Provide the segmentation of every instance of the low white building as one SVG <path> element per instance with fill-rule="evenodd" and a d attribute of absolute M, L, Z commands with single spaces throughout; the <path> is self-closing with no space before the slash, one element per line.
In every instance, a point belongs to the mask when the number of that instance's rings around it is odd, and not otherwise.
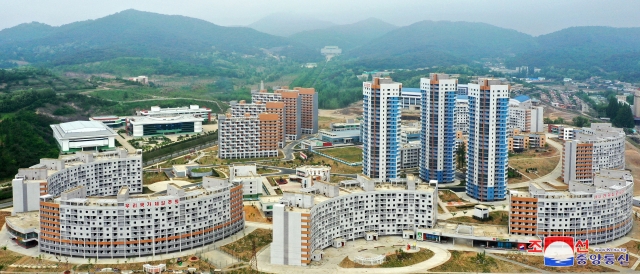
<path fill-rule="evenodd" d="M 245 165 L 241 164 L 235 164 L 229 168 L 229 182 L 236 184 L 243 184 L 243 199 L 248 200 L 257 200 L 262 193 L 262 178 L 257 172 L 256 165 L 254 164 Z"/>
<path fill-rule="evenodd" d="M 136 114 L 140 116 L 159 117 L 169 116 L 184 115 L 191 115 L 199 117 L 203 120 L 207 120 L 211 121 L 211 115 L 212 111 L 210 108 L 202 107 L 198 105 L 191 105 L 187 107 L 163 108 L 156 106 L 152 106 L 150 110 L 145 110 L 137 111 Z"/>
<path fill-rule="evenodd" d="M 53 131 L 53 135 L 62 153 L 69 153 L 87 150 L 96 151 L 111 150 L 115 149 L 115 138 L 118 134 L 103 123 L 95 121 L 76 121 L 50 125 Z"/>
<path fill-rule="evenodd" d="M 194 115 L 176 115 L 174 116 L 146 116 L 131 118 L 127 119 L 127 130 L 129 135 L 136 137 L 150 136 L 172 134 L 181 134 L 202 133 L 203 130 L 202 125 L 202 118 Z"/>
<path fill-rule="evenodd" d="M 330 181 L 330 173 L 331 167 L 327 166 L 311 166 L 307 165 L 296 168 L 296 175 L 289 175 L 289 179 L 300 180 L 303 188 L 311 187 L 314 181 Z"/>

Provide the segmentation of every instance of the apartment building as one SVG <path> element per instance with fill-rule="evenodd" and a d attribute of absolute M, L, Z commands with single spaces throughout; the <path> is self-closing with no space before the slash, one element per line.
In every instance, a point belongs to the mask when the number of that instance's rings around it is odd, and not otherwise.
<path fill-rule="evenodd" d="M 313 88 L 303 88 L 297 87 L 290 91 L 287 86 L 281 89 L 277 89 L 273 93 L 269 93 L 265 90 L 261 90 L 257 92 L 252 92 L 252 102 L 284 102 L 284 107 L 285 133 L 287 140 L 296 140 L 300 138 L 302 134 L 314 134 L 318 132 L 318 98 L 317 94 Z"/>
<path fill-rule="evenodd" d="M 128 258 L 166 254 L 201 247 L 234 234 L 244 228 L 242 196 L 242 187 L 217 178 L 205 177 L 201 186 L 186 186 L 182 187 L 168 183 L 165 195 L 132 195 L 128 187 L 122 187 L 115 196 L 105 197 L 92 197 L 87 194 L 87 186 L 80 186 L 66 190 L 56 197 L 49 194 L 40 197 L 40 230 L 39 241 L 40 251 L 56 255 L 93 258 Z"/>
<path fill-rule="evenodd" d="M 247 114 L 243 117 L 232 117 L 231 114 L 223 115 L 219 115 L 218 119 L 219 129 L 219 140 L 218 158 L 225 159 L 258 158 L 273 157 L 277 157 L 279 144 L 283 140 L 279 138 L 282 126 L 281 121 L 278 114 L 266 113 L 262 113 L 257 116 L 251 116 Z"/>
<path fill-rule="evenodd" d="M 195 116 L 200 118 L 204 121 L 211 121 L 212 116 L 211 115 L 212 111 L 210 108 L 202 107 L 198 105 L 191 105 L 187 107 L 166 108 L 162 108 L 158 106 L 154 106 L 149 110 L 145 110 L 137 111 L 136 114 L 140 116 L 158 117 L 171 116 L 186 115 L 190 115 Z"/>
<path fill-rule="evenodd" d="M 20 169 L 12 182 L 14 197 L 23 197 L 13 201 L 14 213 L 38 210 L 37 201 L 39 196 L 47 194 L 58 196 L 68 189 L 85 185 L 87 194 L 93 196 L 104 196 L 115 195 L 120 188 L 127 186 L 134 193 L 141 193 L 143 189 L 141 172 L 142 168 L 142 161 L 141 150 L 136 151 L 135 154 L 129 154 L 126 149 L 116 148 L 117 150 L 97 153 L 93 152 L 77 152 L 72 155 L 65 155 L 58 159 L 41 159 L 40 163 L 27 168 Z"/>
<path fill-rule="evenodd" d="M 230 112 L 233 117 L 242 117 L 246 115 L 244 114 L 249 114 L 249 116 L 257 116 L 261 113 L 267 112 L 266 109 L 266 104 L 262 102 L 258 101 L 253 101 L 252 103 L 248 103 L 244 100 L 237 102 L 230 102 Z"/>
<path fill-rule="evenodd" d="M 571 236 L 578 240 L 589 240 L 589 244 L 598 244 L 612 241 L 625 236 L 633 228 L 633 212 L 632 208 L 633 194 L 633 179 L 629 171 L 619 170 L 601 170 L 599 174 L 595 175 L 593 184 L 589 185 L 574 181 L 570 182 L 567 188 L 561 189 L 540 183 L 531 183 L 528 191 L 511 191 L 509 198 L 510 205 L 509 222 L 509 232 L 513 235 L 537 236 L 543 238 L 549 236 Z"/>
<path fill-rule="evenodd" d="M 243 99 L 239 102 L 235 103 L 231 103 L 230 112 L 232 117 L 244 117 L 248 115 L 253 117 L 257 117 L 263 113 L 278 114 L 278 129 L 276 138 L 279 140 L 278 144 L 279 148 L 283 148 L 286 142 L 285 133 L 285 110 L 284 103 L 275 101 L 273 102 L 265 102 L 255 101 L 252 103 L 246 103 Z"/>
<path fill-rule="evenodd" d="M 455 131 L 459 131 L 466 135 L 469 134 L 469 104 L 468 95 L 457 95 L 455 103 L 454 115 L 455 127 Z"/>
<path fill-rule="evenodd" d="M 372 82 L 364 82 L 363 85 L 363 125 L 362 129 L 363 155 L 363 173 L 367 176 L 374 179 L 382 181 L 387 181 L 397 178 L 400 165 L 401 106 L 400 101 L 400 94 L 402 87 L 402 83 L 397 83 L 389 78 L 373 78 Z"/>
<path fill-rule="evenodd" d="M 420 177 L 422 180 L 429 181 L 433 180 L 444 183 L 454 181 L 455 169 L 454 161 L 455 133 L 454 113 L 457 88 L 457 79 L 450 79 L 449 75 L 432 73 L 429 78 L 421 78 L 421 92 L 422 96 L 421 123 L 422 128 L 421 135 L 420 172 Z"/>
<path fill-rule="evenodd" d="M 509 100 L 509 116 L 508 129 L 512 130 L 514 129 L 518 129 L 522 132 L 544 132 L 544 126 L 543 107 L 534 107 L 531 100 L 528 96 L 523 95 Z"/>
<path fill-rule="evenodd" d="M 297 87 L 293 90 L 297 90 L 300 98 L 301 108 L 301 128 L 302 134 L 314 134 L 318 133 L 318 94 L 316 93 L 314 88 L 305 88 Z"/>
<path fill-rule="evenodd" d="M 514 129 L 513 135 L 510 137 L 508 137 L 508 150 L 512 152 L 521 152 L 528 149 L 535 148 L 541 148 L 545 147 L 546 143 L 546 134 L 542 133 L 520 133 L 518 129 Z"/>
<path fill-rule="evenodd" d="M 257 169 L 255 164 L 250 164 L 246 165 L 240 164 L 233 164 L 229 169 L 229 181 L 235 185 L 243 185 L 243 200 L 257 200 L 263 192 L 262 187 L 262 176 L 258 174 Z"/>
<path fill-rule="evenodd" d="M 592 183 L 593 175 L 604 169 L 624 169 L 625 165 L 625 134 L 622 129 L 613 127 L 608 123 L 593 123 L 590 128 L 584 128 L 574 131 L 575 135 L 574 140 L 565 141 L 563 149 L 563 170 L 562 177 L 564 182 L 576 181 L 589 184 Z"/>
<path fill-rule="evenodd" d="M 468 84 L 458 84 L 457 88 L 458 90 L 457 95 L 466 96 L 468 95 Z"/>
<path fill-rule="evenodd" d="M 420 164 L 420 155 L 422 147 L 420 141 L 414 141 L 406 143 L 402 143 L 400 147 L 400 154 L 401 158 L 400 163 L 400 169 L 418 168 Z"/>
<path fill-rule="evenodd" d="M 323 249 L 332 246 L 338 248 L 342 247 L 346 241 L 362 238 L 369 240 L 377 240 L 379 236 L 394 235 L 414 235 L 417 229 L 434 227 L 437 220 L 437 182 L 423 183 L 410 175 L 408 178 L 394 183 L 377 186 L 375 181 L 365 176 L 360 176 L 355 180 L 333 183 L 317 181 L 312 188 L 297 192 L 285 192 L 279 204 L 273 204 L 273 241 L 271 245 L 271 263 L 287 265 L 307 265 L 313 260 L 321 260 Z M 339 188 L 349 189 L 344 192 Z"/>
<path fill-rule="evenodd" d="M 477 84 L 468 84 L 469 90 L 469 132 L 467 160 L 467 178 L 466 193 L 471 197 L 480 201 L 493 201 L 506 199 L 508 156 L 507 123 L 508 118 L 509 86 L 496 79 L 479 79 Z"/>

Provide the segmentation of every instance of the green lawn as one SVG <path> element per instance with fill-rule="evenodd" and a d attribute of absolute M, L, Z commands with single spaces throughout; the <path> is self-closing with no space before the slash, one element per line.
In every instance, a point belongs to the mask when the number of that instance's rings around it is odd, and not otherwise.
<path fill-rule="evenodd" d="M 320 152 L 334 157 L 339 158 L 348 162 L 362 162 L 362 154 L 363 152 L 361 148 L 354 146 L 350 146 L 348 147 L 334 148 L 317 150 Z"/>

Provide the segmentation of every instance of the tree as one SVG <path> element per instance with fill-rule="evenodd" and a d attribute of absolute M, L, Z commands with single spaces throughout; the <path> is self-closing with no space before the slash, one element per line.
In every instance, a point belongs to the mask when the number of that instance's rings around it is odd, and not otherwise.
<path fill-rule="evenodd" d="M 466 166 L 466 147 L 464 143 L 464 142 L 459 145 L 457 150 L 456 153 L 456 160 L 457 168 L 462 171 Z"/>
<path fill-rule="evenodd" d="M 573 123 L 574 126 L 579 127 L 586 127 L 590 126 L 590 120 L 585 117 L 581 116 L 577 116 L 572 119 Z"/>
<path fill-rule="evenodd" d="M 619 127 L 628 128 L 632 128 L 635 126 L 634 121 L 634 119 L 630 106 L 623 104 L 625 105 L 621 106 L 617 112 L 617 115 L 612 120 L 613 125 Z"/>
<path fill-rule="evenodd" d="M 608 99 L 608 104 L 606 110 L 606 115 L 611 119 L 615 119 L 613 118 L 617 117 L 617 113 L 619 108 L 619 104 L 615 96 L 610 96 Z"/>

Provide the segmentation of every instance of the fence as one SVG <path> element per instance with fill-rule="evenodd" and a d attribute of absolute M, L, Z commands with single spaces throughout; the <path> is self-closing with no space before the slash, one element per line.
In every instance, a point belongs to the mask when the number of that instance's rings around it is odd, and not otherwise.
<path fill-rule="evenodd" d="M 310 151 L 316 154 L 318 154 L 325 157 L 339 162 L 350 166 L 357 166 L 362 165 L 362 162 L 357 162 L 353 163 L 347 162 L 341 159 L 328 155 L 312 149 L 310 149 Z"/>
<path fill-rule="evenodd" d="M 211 142 L 210 142 L 199 145 L 172 153 L 167 155 L 148 160 L 144 162 L 143 166 L 148 166 L 168 160 L 194 152 L 200 150 L 213 146 L 217 144 L 217 141 L 213 141 Z"/>

